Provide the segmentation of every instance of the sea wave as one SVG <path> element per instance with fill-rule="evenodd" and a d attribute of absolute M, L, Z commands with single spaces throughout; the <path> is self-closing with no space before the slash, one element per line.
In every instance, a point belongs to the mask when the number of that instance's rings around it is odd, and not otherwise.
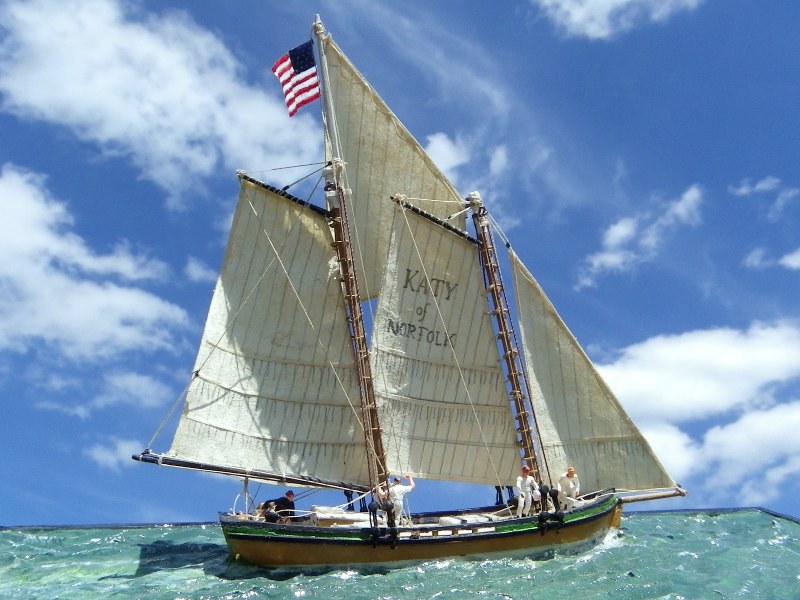
<path fill-rule="evenodd" d="M 338 570 L 322 572 L 269 571 L 231 561 L 217 524 L 50 528 L 5 528 L 0 531 L 0 598 L 31 599 L 51 598 L 68 599 L 107 598 L 187 599 L 292 597 L 299 598 L 496 598 L 519 599 L 539 597 L 640 599 L 751 598 L 798 600 L 800 596 L 800 523 L 793 519 L 758 509 L 743 510 L 630 513 L 624 516 L 621 529 L 611 533 L 595 548 L 579 555 L 554 555 L 551 559 L 441 560 L 398 569 Z"/>

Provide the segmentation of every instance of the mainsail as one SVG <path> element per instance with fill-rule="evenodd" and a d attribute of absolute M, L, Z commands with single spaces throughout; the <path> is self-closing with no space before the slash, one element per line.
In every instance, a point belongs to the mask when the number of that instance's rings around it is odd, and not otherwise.
<path fill-rule="evenodd" d="M 322 474 L 326 479 L 368 484 L 363 434 L 357 417 L 358 393 L 353 380 L 353 361 L 330 231 L 323 210 L 299 203 L 279 191 L 241 176 L 241 191 L 224 260 L 213 298 L 183 413 L 167 457 L 282 474 L 314 477 Z"/>
<path fill-rule="evenodd" d="M 378 308 L 373 325 L 372 357 L 375 386 L 388 467 L 394 472 L 415 474 L 426 478 L 493 484 L 512 481 L 519 469 L 520 455 L 493 329 L 475 240 L 400 205 L 396 207 Z"/>
<path fill-rule="evenodd" d="M 579 469 L 582 488 L 587 491 L 613 487 L 621 489 L 640 490 L 675 487 L 675 483 L 661 465 L 649 445 L 594 367 L 535 279 L 512 250 L 511 255 L 523 350 L 531 384 L 531 394 L 541 441 L 549 466 L 551 479 L 556 481 L 567 465 L 574 465 Z"/>
<path fill-rule="evenodd" d="M 359 289 L 363 299 L 375 297 L 378 293 L 383 271 L 383 263 L 391 229 L 392 207 L 389 197 L 398 193 L 405 194 L 417 207 L 443 220 L 462 209 L 463 201 L 455 189 L 414 138 L 328 35 L 320 39 L 320 53 L 327 66 L 327 86 L 323 91 L 333 111 L 325 114 L 327 160 L 340 159 L 346 164 L 346 180 L 341 182 L 343 189 L 351 191 L 350 205 L 354 218 L 351 222 L 354 250 L 363 260 L 358 266 L 360 280 Z M 465 226 L 464 215 L 451 220 L 452 224 L 463 230 Z"/>

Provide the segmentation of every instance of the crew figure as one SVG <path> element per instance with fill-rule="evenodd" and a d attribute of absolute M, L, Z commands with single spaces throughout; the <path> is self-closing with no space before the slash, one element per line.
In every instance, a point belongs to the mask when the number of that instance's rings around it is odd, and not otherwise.
<path fill-rule="evenodd" d="M 517 479 L 518 502 L 517 503 L 517 517 L 525 516 L 529 515 L 533 500 L 539 501 L 540 497 L 539 487 L 530 473 L 530 467 L 524 464 L 521 469 L 521 474 Z"/>

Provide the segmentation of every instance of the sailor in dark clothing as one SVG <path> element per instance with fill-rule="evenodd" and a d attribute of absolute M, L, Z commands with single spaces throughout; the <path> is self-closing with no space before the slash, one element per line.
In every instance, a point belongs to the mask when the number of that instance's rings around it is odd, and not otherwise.
<path fill-rule="evenodd" d="M 281 519 L 280 515 L 276 511 L 276 502 L 269 502 L 264 508 L 263 510 L 265 521 L 269 523 L 278 523 Z"/>
<path fill-rule="evenodd" d="M 295 514 L 294 491 L 288 490 L 285 495 L 279 498 L 269 501 L 275 504 L 275 509 L 282 518 L 292 520 Z"/>

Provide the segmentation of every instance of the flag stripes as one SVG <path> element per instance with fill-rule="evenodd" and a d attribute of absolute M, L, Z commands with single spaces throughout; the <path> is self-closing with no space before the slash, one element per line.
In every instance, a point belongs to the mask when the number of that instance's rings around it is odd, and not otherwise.
<path fill-rule="evenodd" d="M 291 50 L 276 61 L 272 68 L 272 72 L 278 77 L 284 93 L 286 105 L 290 116 L 294 116 L 298 109 L 320 97 L 320 87 L 313 52 L 312 41 L 309 41 Z"/>

